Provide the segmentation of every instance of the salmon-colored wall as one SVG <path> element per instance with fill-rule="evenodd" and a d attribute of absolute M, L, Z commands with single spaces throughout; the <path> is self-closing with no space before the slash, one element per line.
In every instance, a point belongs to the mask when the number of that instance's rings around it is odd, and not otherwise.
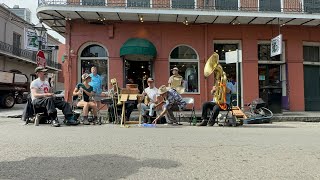
<path fill-rule="evenodd" d="M 65 77 L 64 73 L 67 72 L 64 65 L 62 64 L 65 62 L 62 62 L 63 57 L 65 54 L 65 48 L 66 48 L 65 44 L 61 44 L 59 45 L 58 56 L 58 64 L 59 62 L 62 66 L 61 69 L 62 70 L 58 72 L 58 77 L 57 81 L 61 83 L 64 83 L 64 75 Z"/>
<path fill-rule="evenodd" d="M 243 69 L 242 73 L 243 79 L 243 89 L 244 103 L 248 103 L 259 96 L 258 81 L 258 53 L 257 42 L 263 40 L 269 40 L 277 35 L 277 27 L 263 25 L 241 25 L 237 26 L 229 25 L 192 25 L 186 26 L 181 23 L 143 23 L 123 22 L 119 23 L 115 22 L 110 25 L 94 25 L 85 23 L 80 21 L 76 22 L 71 21 L 70 28 L 67 24 L 67 33 L 66 37 L 67 45 L 67 52 L 74 50 L 74 56 L 70 55 L 71 59 L 70 73 L 72 77 L 68 81 L 66 76 L 66 89 L 72 88 L 76 85 L 78 77 L 77 71 L 78 67 L 77 63 L 78 61 L 79 50 L 86 42 L 95 42 L 107 48 L 109 55 L 109 80 L 112 78 L 117 78 L 120 87 L 123 87 L 123 61 L 119 56 L 119 52 L 121 47 L 126 40 L 133 37 L 145 38 L 153 43 L 157 50 L 157 56 L 154 62 L 154 76 L 157 88 L 162 84 L 166 84 L 169 77 L 169 65 L 168 58 L 171 51 L 178 45 L 185 44 L 194 48 L 197 52 L 199 56 L 200 75 L 200 94 L 185 94 L 182 96 L 190 96 L 195 98 L 196 109 L 200 109 L 201 105 L 204 101 L 211 100 L 212 96 L 209 93 L 213 83 L 213 78 L 211 75 L 208 79 L 204 79 L 203 70 L 206 61 L 213 51 L 213 42 L 216 40 L 237 40 L 241 41 L 243 60 Z M 286 26 L 281 29 L 286 46 L 286 59 L 288 62 L 288 78 L 289 87 L 288 94 L 290 101 L 290 110 L 297 111 L 304 110 L 303 74 L 302 51 L 302 41 L 320 41 L 319 28 L 314 28 L 290 26 Z M 68 51 L 69 45 L 71 47 Z"/>
<path fill-rule="evenodd" d="M 244 11 L 257 11 L 258 9 L 258 0 L 241 0 L 240 2 L 241 6 L 241 10 Z"/>

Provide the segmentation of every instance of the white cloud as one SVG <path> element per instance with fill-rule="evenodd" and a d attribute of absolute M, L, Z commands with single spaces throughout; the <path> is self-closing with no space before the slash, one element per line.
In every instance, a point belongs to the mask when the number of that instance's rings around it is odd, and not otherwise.
<path fill-rule="evenodd" d="M 39 21 L 36 15 L 36 10 L 38 6 L 38 0 L 0 0 L 0 3 L 4 3 L 5 4 L 11 8 L 15 5 L 19 5 L 20 8 L 28 8 L 31 12 L 32 14 L 31 19 L 32 23 L 37 24 Z M 48 33 L 52 36 L 59 39 L 60 42 L 65 43 L 65 38 L 56 32 L 52 30 L 48 30 Z"/>

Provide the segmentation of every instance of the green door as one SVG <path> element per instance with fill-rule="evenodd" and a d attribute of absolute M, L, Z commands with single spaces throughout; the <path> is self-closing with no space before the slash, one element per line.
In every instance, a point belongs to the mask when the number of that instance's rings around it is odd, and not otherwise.
<path fill-rule="evenodd" d="M 304 88 L 305 106 L 305 110 L 308 111 L 319 111 L 320 109 L 320 67 L 318 66 L 316 66 L 304 65 Z"/>

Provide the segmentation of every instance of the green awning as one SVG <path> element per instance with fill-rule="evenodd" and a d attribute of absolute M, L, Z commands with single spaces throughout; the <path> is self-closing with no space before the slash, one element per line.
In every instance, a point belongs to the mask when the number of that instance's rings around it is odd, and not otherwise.
<path fill-rule="evenodd" d="M 155 46 L 149 41 L 145 39 L 137 38 L 130 38 L 124 43 L 120 50 L 120 56 L 126 58 L 124 59 L 131 60 L 146 61 L 152 60 L 156 57 L 157 53 Z"/>

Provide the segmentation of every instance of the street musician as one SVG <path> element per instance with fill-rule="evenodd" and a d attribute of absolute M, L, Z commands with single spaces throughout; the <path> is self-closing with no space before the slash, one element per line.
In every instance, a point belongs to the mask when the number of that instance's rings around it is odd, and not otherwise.
<path fill-rule="evenodd" d="M 157 99 L 157 96 L 159 96 L 158 91 L 154 84 L 154 79 L 152 78 L 148 78 L 147 80 L 148 86 L 147 88 L 143 90 L 142 97 L 145 101 L 146 102 L 142 102 L 137 105 L 138 109 L 140 109 L 142 116 L 144 117 L 146 117 L 146 110 L 149 109 L 149 114 L 148 112 L 149 117 L 152 117 L 154 115 L 154 111 Z M 145 118 L 145 122 L 146 122 L 146 118 Z M 151 123 L 150 121 L 149 123 Z"/>

